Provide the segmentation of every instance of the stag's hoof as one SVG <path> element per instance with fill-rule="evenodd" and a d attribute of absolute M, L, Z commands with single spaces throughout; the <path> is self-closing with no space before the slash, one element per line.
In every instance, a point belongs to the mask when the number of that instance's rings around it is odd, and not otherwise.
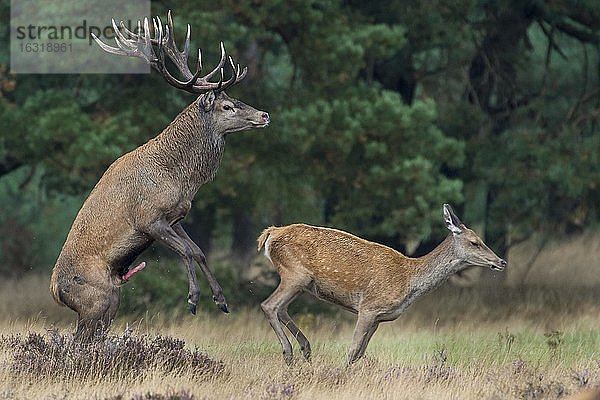
<path fill-rule="evenodd" d="M 190 301 L 188 301 L 188 308 L 190 312 L 192 315 L 196 315 L 196 308 L 197 308 L 196 304 L 195 304 Z"/>
<path fill-rule="evenodd" d="M 307 361 L 311 361 L 311 350 L 310 346 L 305 346 L 307 347 L 301 347 L 301 350 L 304 357 Z"/>
<path fill-rule="evenodd" d="M 213 300 L 214 300 L 218 308 L 224 313 L 229 313 L 229 310 L 227 304 L 224 300 L 224 299 L 220 301 L 214 296 L 213 295 Z"/>

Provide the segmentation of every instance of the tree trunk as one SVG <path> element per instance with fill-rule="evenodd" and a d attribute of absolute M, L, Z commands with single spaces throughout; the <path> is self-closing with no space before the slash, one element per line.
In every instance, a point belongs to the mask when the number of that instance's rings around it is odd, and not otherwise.
<path fill-rule="evenodd" d="M 193 206 L 190 212 L 190 223 L 185 225 L 185 229 L 188 234 L 201 249 L 205 254 L 207 258 L 211 250 L 212 240 L 212 234 L 216 225 L 216 212 L 213 206 L 206 209 L 199 209 Z"/>
<path fill-rule="evenodd" d="M 237 268 L 237 277 L 243 277 L 248 270 L 250 262 L 256 251 L 256 234 L 255 223 L 251 214 L 246 209 L 236 209 L 233 213 L 232 241 L 230 254 L 230 258 Z M 237 282 L 241 284 L 243 282 Z"/>

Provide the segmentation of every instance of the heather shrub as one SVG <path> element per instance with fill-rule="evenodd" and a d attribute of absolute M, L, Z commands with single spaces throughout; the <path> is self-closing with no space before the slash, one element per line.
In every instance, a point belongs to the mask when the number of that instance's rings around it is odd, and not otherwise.
<path fill-rule="evenodd" d="M 173 376 L 184 374 L 195 379 L 202 379 L 224 371 L 224 364 L 209 357 L 197 349 L 186 349 L 184 341 L 165 336 L 150 337 L 146 336 L 134 336 L 128 329 L 119 335 L 109 335 L 90 343 L 82 343 L 75 341 L 71 335 L 63 335 L 52 329 L 46 336 L 31 332 L 26 336 L 17 335 L 0 337 L 0 346 L 9 356 L 7 367 L 9 372 L 17 376 L 44 377 L 52 381 L 63 380 L 118 380 L 125 376 L 132 380 L 142 379 L 149 373 L 155 371 Z"/>

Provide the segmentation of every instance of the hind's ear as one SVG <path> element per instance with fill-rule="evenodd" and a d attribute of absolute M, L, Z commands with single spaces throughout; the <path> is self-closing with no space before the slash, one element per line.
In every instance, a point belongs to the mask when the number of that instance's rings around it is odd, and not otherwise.
<path fill-rule="evenodd" d="M 443 204 L 443 210 L 444 218 L 447 228 L 455 235 L 462 233 L 464 225 L 456 215 L 449 204 Z"/>
<path fill-rule="evenodd" d="M 201 108 L 206 112 L 207 112 L 211 111 L 214 107 L 215 99 L 216 97 L 213 91 L 209 91 L 201 96 L 200 99 L 199 103 Z"/>

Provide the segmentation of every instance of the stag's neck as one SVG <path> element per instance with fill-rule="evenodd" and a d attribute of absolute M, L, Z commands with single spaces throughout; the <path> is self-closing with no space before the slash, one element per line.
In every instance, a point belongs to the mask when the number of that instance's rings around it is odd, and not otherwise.
<path fill-rule="evenodd" d="M 447 280 L 451 275 L 459 271 L 463 268 L 463 263 L 455 253 L 454 254 L 452 243 L 454 239 L 453 235 L 449 235 L 445 240 L 429 253 L 419 258 L 415 259 L 415 273 L 409 285 L 411 293 L 418 295 L 422 294 L 437 287 Z"/>
<path fill-rule="evenodd" d="M 216 131 L 210 113 L 199 113 L 197 103 L 193 102 L 176 117 L 153 141 L 149 142 L 156 151 L 155 160 L 161 169 L 178 181 L 184 190 L 193 196 L 201 185 L 213 179 L 217 171 L 223 155 L 225 142 L 224 137 Z"/>

